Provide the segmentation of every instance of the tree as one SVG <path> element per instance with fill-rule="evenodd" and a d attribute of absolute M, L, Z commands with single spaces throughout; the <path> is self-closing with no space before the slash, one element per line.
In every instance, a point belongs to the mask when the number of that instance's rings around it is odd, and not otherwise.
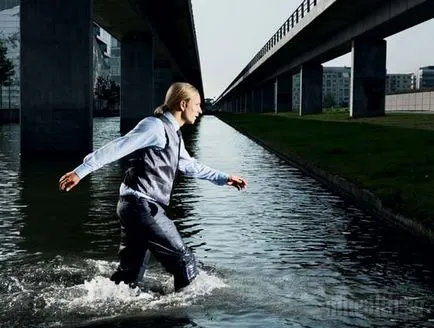
<path fill-rule="evenodd" d="M 11 82 L 12 77 L 15 73 L 15 69 L 12 60 L 6 57 L 7 53 L 7 49 L 3 42 L 1 40 L 0 43 L 0 85 L 4 86 L 3 85 L 7 82 Z"/>
<path fill-rule="evenodd" d="M 212 107 L 214 99 L 212 98 L 205 98 L 204 105 L 204 107 L 205 111 L 209 111 L 212 110 Z"/>
<path fill-rule="evenodd" d="M 11 85 L 12 81 L 12 78 L 15 73 L 15 70 L 14 65 L 11 59 L 7 58 L 7 48 L 4 44 L 4 42 L 0 40 L 0 107 L 2 107 L 2 92 L 1 87 L 5 86 L 6 85 Z"/>
<path fill-rule="evenodd" d="M 116 111 L 120 100 L 120 86 L 115 81 L 111 80 L 107 77 L 102 76 L 98 76 L 97 79 L 95 88 L 94 92 L 97 100 L 99 100 L 102 104 L 101 109 L 104 111 Z"/>
<path fill-rule="evenodd" d="M 335 98 L 333 94 L 329 92 L 324 96 L 323 105 L 324 108 L 332 108 L 336 106 L 336 102 Z"/>

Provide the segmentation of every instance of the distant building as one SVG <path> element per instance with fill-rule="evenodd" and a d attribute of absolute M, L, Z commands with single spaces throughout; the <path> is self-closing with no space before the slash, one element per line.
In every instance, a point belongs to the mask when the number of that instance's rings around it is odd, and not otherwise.
<path fill-rule="evenodd" d="M 332 102 L 334 107 L 348 107 L 349 103 L 350 86 L 351 76 L 351 67 L 323 67 L 323 85 L 322 96 L 323 104 L 326 100 L 328 106 Z M 293 110 L 298 110 L 300 105 L 300 74 L 295 74 L 293 77 L 293 87 L 292 104 Z"/>
<path fill-rule="evenodd" d="M 417 89 L 421 89 L 434 88 L 434 66 L 426 66 L 424 67 L 420 67 L 417 73 L 417 79 L 416 83 Z"/>
<path fill-rule="evenodd" d="M 332 107 L 348 107 L 349 103 L 350 88 L 351 78 L 351 67 L 323 67 L 323 103 L 328 98 L 334 99 L 335 105 Z"/>
<path fill-rule="evenodd" d="M 401 91 L 404 91 L 412 89 L 412 74 L 387 74 L 386 79 L 386 94 L 389 94 Z"/>
<path fill-rule="evenodd" d="M 110 77 L 110 66 L 109 59 L 110 61 L 111 43 L 111 35 L 96 24 L 94 22 L 93 28 L 94 32 L 93 47 L 93 70 L 94 88 L 96 84 L 96 80 L 98 76 Z"/>
<path fill-rule="evenodd" d="M 411 88 L 412 90 L 416 90 L 418 87 L 417 78 L 417 74 L 413 73 L 411 75 Z"/>
<path fill-rule="evenodd" d="M 328 108 L 332 103 L 334 107 L 348 107 L 350 98 L 351 72 L 351 67 L 323 67 L 323 87 L 322 91 L 323 105 Z M 415 80 L 413 76 L 415 74 L 387 74 L 386 79 L 386 94 L 412 89 L 412 85 Z M 300 74 L 293 75 L 293 110 L 298 110 L 300 105 Z M 427 75 L 425 71 L 425 78 Z"/>
<path fill-rule="evenodd" d="M 111 80 L 112 80 L 120 84 L 121 80 L 121 74 L 120 61 L 121 53 L 120 42 L 116 39 L 112 37 L 111 40 L 111 52 L 109 61 L 110 69 Z"/>
<path fill-rule="evenodd" d="M 95 39 L 99 47 L 104 58 L 108 58 L 110 57 L 111 47 L 112 36 L 98 25 L 94 23 L 93 28 Z"/>

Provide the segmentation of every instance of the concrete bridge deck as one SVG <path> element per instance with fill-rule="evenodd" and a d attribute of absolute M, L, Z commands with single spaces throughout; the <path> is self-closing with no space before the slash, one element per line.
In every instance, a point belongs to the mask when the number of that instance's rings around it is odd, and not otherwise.
<path fill-rule="evenodd" d="M 434 17 L 434 2 L 427 0 L 381 0 L 359 1 L 333 0 L 305 0 L 284 23 L 238 75 L 217 100 L 216 105 L 227 111 L 258 111 L 291 110 L 292 75 L 302 71 L 301 94 L 300 114 L 314 113 L 322 109 L 321 98 L 322 68 L 320 64 L 351 51 L 353 51 L 351 115 L 356 117 L 380 115 L 384 114 L 384 102 L 385 90 L 381 86 L 386 75 L 385 66 L 386 46 L 384 38 Z M 310 89 L 308 98 L 305 90 Z M 262 103 L 255 107 L 254 103 Z"/>
<path fill-rule="evenodd" d="M 21 149 L 22 155 L 42 156 L 47 153 L 65 156 L 84 155 L 92 149 L 93 68 L 92 64 L 94 21 L 116 37 L 121 43 L 121 131 L 126 133 L 143 117 L 152 114 L 155 107 L 163 103 L 165 93 L 169 85 L 175 81 L 187 81 L 193 84 L 203 93 L 203 89 L 195 30 L 190 0 L 169 0 L 152 1 L 126 0 L 83 0 L 71 1 L 49 0 L 20 1 L 21 57 Z"/>

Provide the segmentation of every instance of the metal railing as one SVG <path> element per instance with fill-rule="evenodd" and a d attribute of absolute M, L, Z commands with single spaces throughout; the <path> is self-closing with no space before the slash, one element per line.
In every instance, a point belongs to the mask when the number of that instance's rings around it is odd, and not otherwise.
<path fill-rule="evenodd" d="M 259 51 L 254 57 L 248 64 L 245 69 L 245 73 L 255 64 L 266 54 L 273 49 L 276 44 L 291 30 L 314 8 L 319 0 L 304 0 L 299 6 L 277 31 L 269 40 Z"/>
<path fill-rule="evenodd" d="M 277 31 L 259 51 L 241 72 L 237 77 L 227 88 L 219 98 L 215 101 L 217 102 L 229 92 L 231 88 L 241 77 L 246 76 L 250 69 L 263 57 L 276 46 L 280 40 L 286 36 L 286 34 L 290 32 L 317 4 L 320 0 L 304 0 L 285 22 L 281 26 Z"/>

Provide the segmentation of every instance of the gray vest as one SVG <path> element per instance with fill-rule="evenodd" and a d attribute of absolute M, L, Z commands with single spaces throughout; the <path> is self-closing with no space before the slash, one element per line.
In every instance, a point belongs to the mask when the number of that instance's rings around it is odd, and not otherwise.
<path fill-rule="evenodd" d="M 129 187 L 142 193 L 147 195 L 159 203 L 165 205 L 169 204 L 176 173 L 178 168 L 181 137 L 180 131 L 178 130 L 179 136 L 170 125 L 171 124 L 165 116 L 158 117 L 162 120 L 164 126 L 166 139 L 166 145 L 164 149 L 150 147 L 140 149 L 133 153 L 133 157 L 130 161 L 131 165 L 125 174 L 123 182 Z"/>

